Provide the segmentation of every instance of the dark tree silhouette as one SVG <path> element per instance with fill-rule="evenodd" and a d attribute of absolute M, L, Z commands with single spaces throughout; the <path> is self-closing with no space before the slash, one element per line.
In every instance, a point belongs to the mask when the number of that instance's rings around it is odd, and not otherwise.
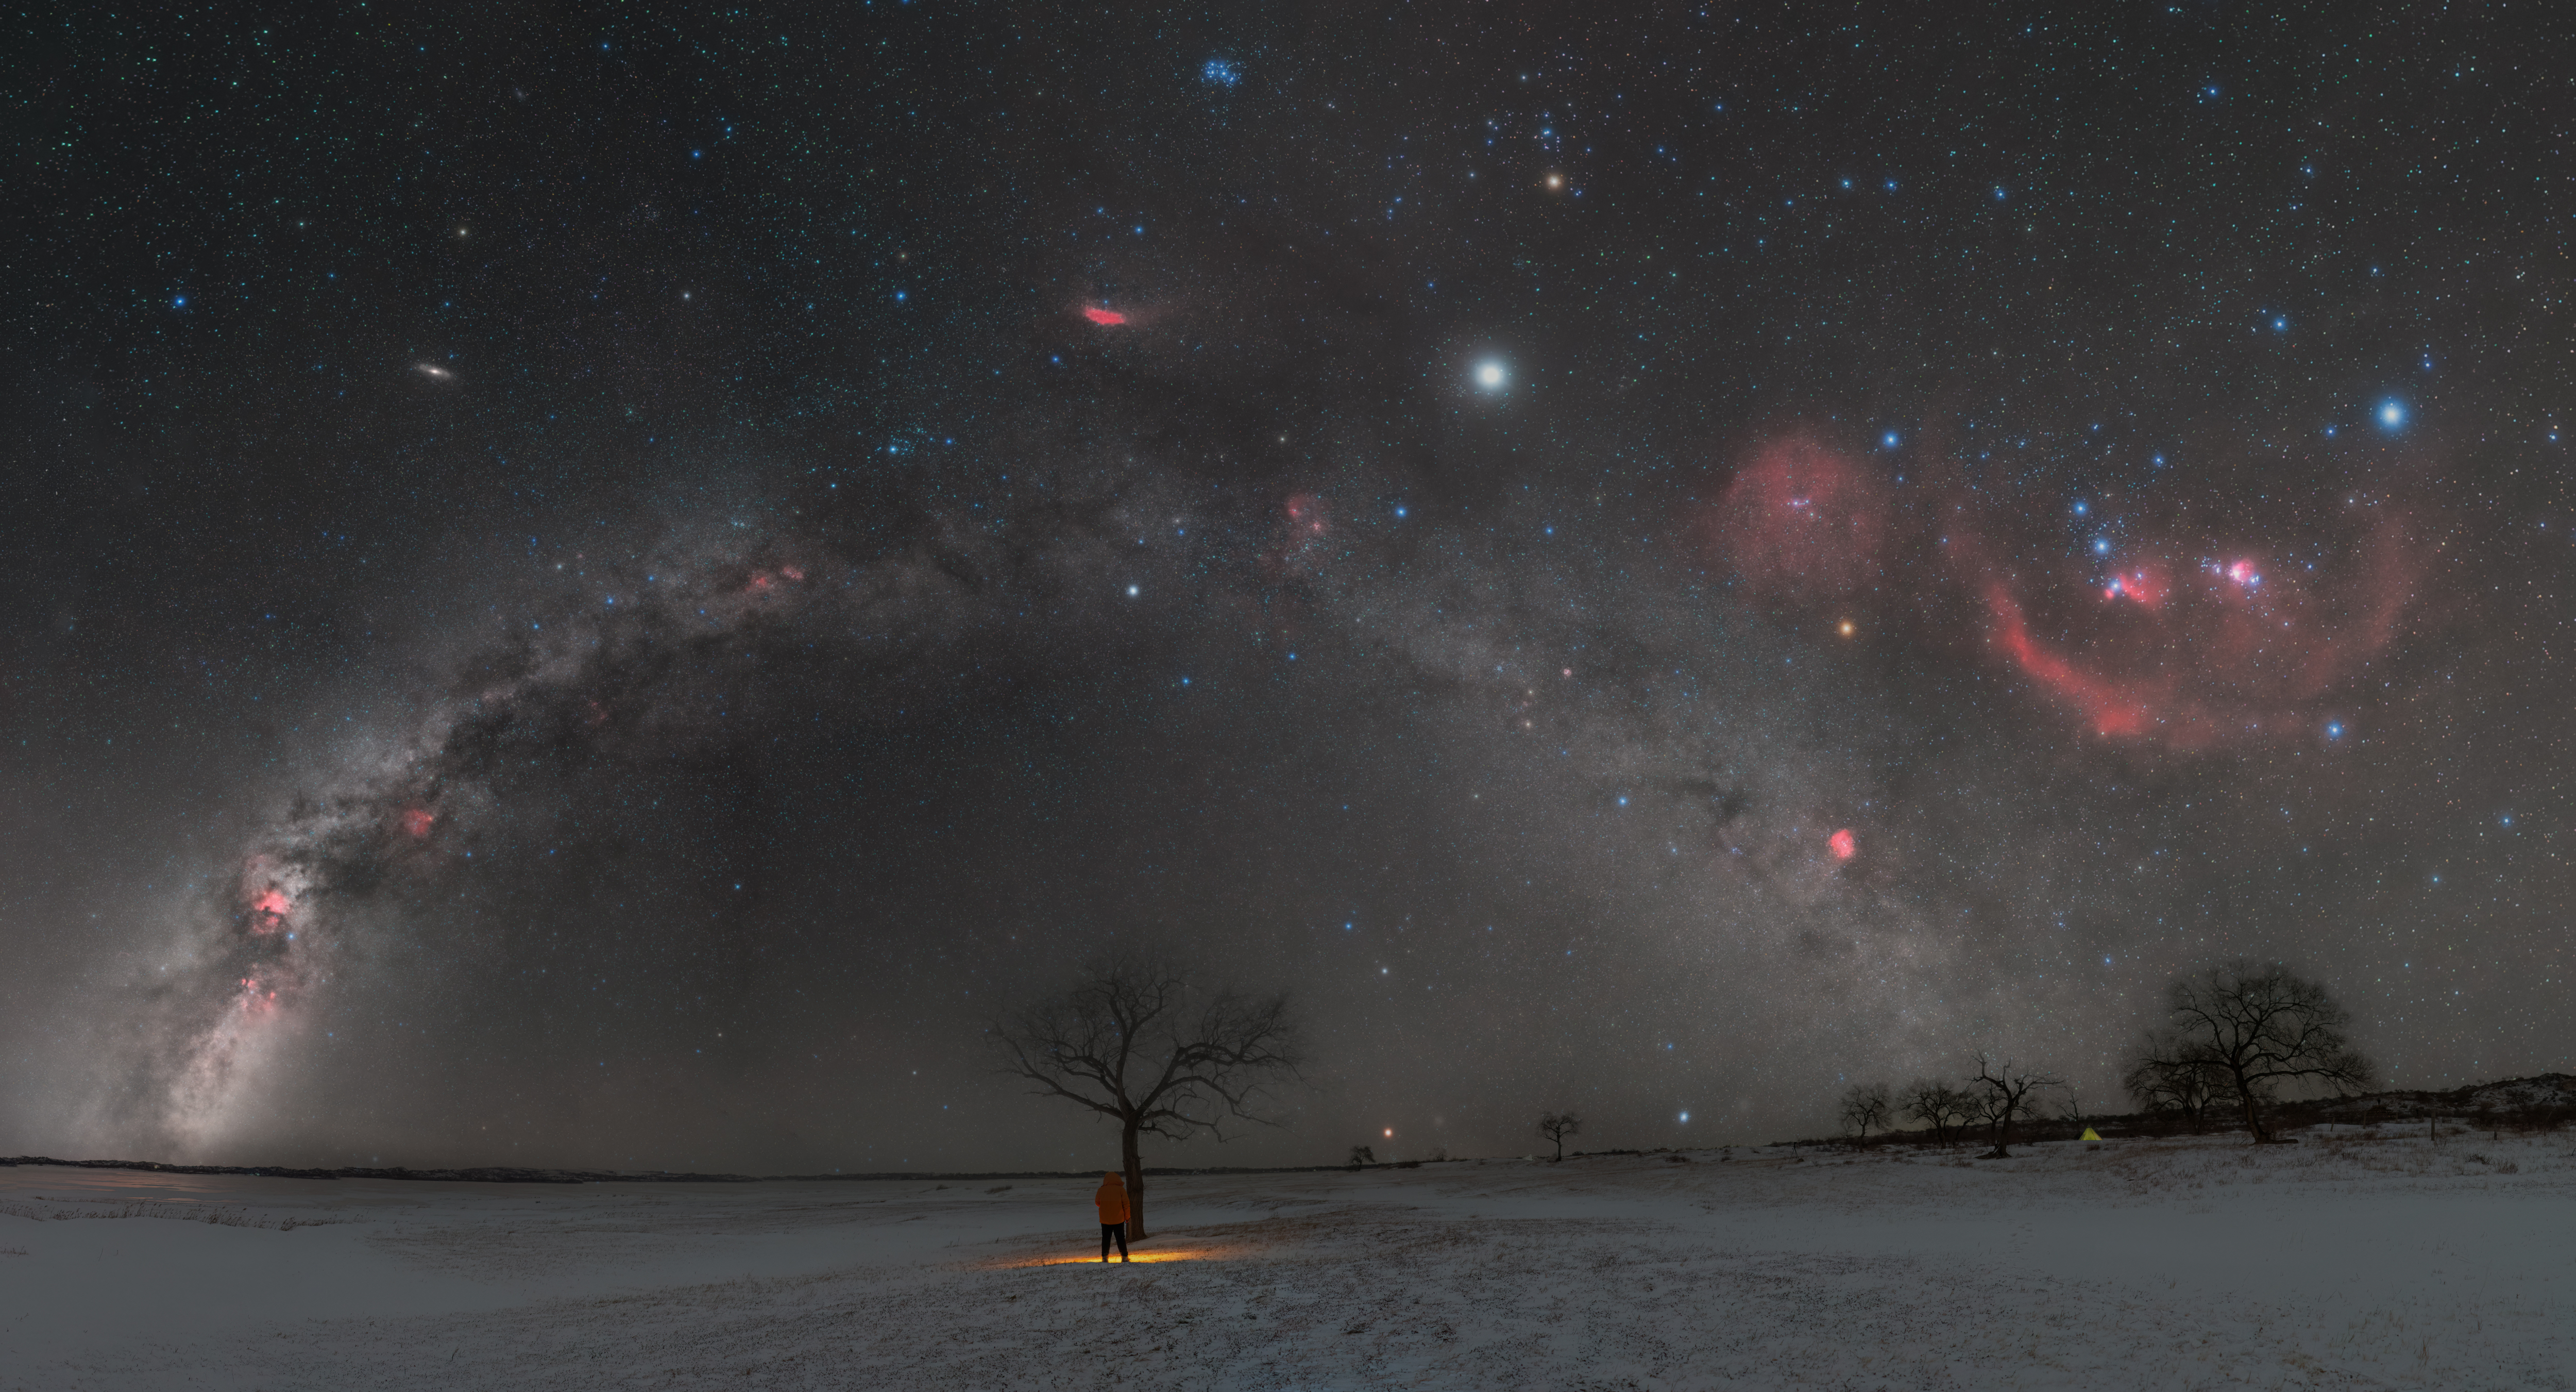
<path fill-rule="evenodd" d="M 1981 1051 L 1976 1057 L 1977 1071 L 1971 1078 L 1974 1115 L 1986 1122 L 1994 1139 L 1992 1158 L 2009 1158 L 2010 1127 L 2014 1117 L 2035 1115 L 2034 1091 L 2064 1086 L 2062 1077 L 2020 1067 L 2008 1059 L 1997 1064 Z"/>
<path fill-rule="evenodd" d="M 2086 1119 L 2087 1114 L 2079 1090 L 2075 1084 L 2069 1082 L 2066 1086 L 2067 1097 L 2059 1106 L 2059 1118 L 2071 1124 L 2079 1134 L 2088 1127 Z"/>
<path fill-rule="evenodd" d="M 1840 1097 L 1839 1116 L 1846 1133 L 1856 1133 L 1859 1144 L 1865 1148 L 1871 1129 L 1887 1130 L 1896 1113 L 1896 1103 L 1888 1084 L 1881 1083 L 1853 1084 Z"/>
<path fill-rule="evenodd" d="M 1274 1123 L 1256 1111 L 1274 1083 L 1301 1078 L 1299 1031 L 1282 994 L 1257 998 L 1228 989 L 1205 995 L 1192 991 L 1176 966 L 1158 958 L 1127 956 L 1094 963 L 1067 995 L 1028 1008 L 992 1027 L 1004 1072 L 1036 1084 L 1035 1093 L 1064 1098 L 1118 1121 L 1133 1239 L 1146 1236 L 1143 1173 L 1138 1146 L 1143 1133 L 1181 1139 L 1204 1132 L 1222 1141 L 1231 1122 Z"/>
<path fill-rule="evenodd" d="M 1952 1130 L 1966 1125 L 1975 1115 L 1973 1096 L 1968 1092 L 1933 1079 L 1921 1078 L 1908 1084 L 1901 1098 L 1905 1117 L 1931 1126 L 1936 1144 L 1950 1144 Z"/>
<path fill-rule="evenodd" d="M 1567 1136 L 1580 1134 L 1583 1122 L 1572 1112 L 1558 1113 L 1550 1112 L 1542 1115 L 1537 1124 L 1538 1133 L 1556 1144 L 1555 1160 L 1562 1161 L 1564 1140 Z"/>
<path fill-rule="evenodd" d="M 2168 1030 L 2150 1033 L 2132 1052 L 2122 1079 L 2124 1090 L 2148 1113 L 2178 1115 L 2196 1135 L 2204 1131 L 2210 1109 L 2223 1087 L 2221 1072 L 2176 1032 Z"/>
<path fill-rule="evenodd" d="M 2375 1066 L 2348 1038 L 2349 1016 L 2321 985 L 2281 966 L 2240 960 L 2221 965 L 2174 983 L 2169 992 L 2170 1018 L 2161 1053 L 2151 1046 L 2145 1061 L 2172 1069 L 2199 1068 L 2215 1080 L 2220 1094 L 2237 1102 L 2255 1143 L 2271 1140 L 2262 1122 L 2261 1105 L 2283 1086 L 2317 1086 L 2340 1092 L 2368 1090 L 2375 1078 Z"/>
<path fill-rule="evenodd" d="M 1355 1170 L 1376 1163 L 1372 1147 L 1367 1145 L 1353 1145 L 1348 1152 L 1348 1167 Z"/>

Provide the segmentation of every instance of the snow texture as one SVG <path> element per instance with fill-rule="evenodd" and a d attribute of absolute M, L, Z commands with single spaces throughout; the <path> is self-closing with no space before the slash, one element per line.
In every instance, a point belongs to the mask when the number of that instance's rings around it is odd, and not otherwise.
<path fill-rule="evenodd" d="M 489 1185 L 162 1175 L 31 1166 L 0 1170 L 0 1389 L 908 1388 L 1469 1389 L 2576 1388 L 2576 1148 L 2565 1134 L 2528 1137 L 2311 1129 L 2300 1146 L 2249 1147 L 2239 1138 L 2036 1144 L 2007 1161 L 1968 1161 L 1966 1152 L 1781 1152 L 1438 1163 L 1416 1169 L 1159 1178 L 1148 1193 L 1158 1231 L 1131 1266 L 1098 1266 L 1088 1180 L 768 1182 L 734 1185 Z"/>

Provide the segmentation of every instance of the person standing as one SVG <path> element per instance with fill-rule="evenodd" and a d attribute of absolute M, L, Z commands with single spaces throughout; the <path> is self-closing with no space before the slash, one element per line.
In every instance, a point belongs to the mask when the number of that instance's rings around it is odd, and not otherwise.
<path fill-rule="evenodd" d="M 1101 1223 L 1102 1263 L 1108 1262 L 1111 1244 L 1114 1238 L 1122 1264 L 1129 1261 L 1126 1232 L 1129 1209 L 1128 1196 L 1121 1176 L 1115 1172 L 1104 1172 L 1104 1181 L 1094 1195 Z"/>

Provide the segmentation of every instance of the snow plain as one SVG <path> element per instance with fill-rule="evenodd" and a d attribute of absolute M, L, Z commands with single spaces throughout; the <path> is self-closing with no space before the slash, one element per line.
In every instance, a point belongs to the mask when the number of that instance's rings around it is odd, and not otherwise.
<path fill-rule="evenodd" d="M 1465 1389 L 2576 1388 L 2576 1138 L 2346 1133 L 2256 1150 L 2235 1139 L 2049 1144 L 1994 1162 L 1941 1154 L 1736 1153 L 1428 1164 L 1418 1169 L 1163 1178 L 1152 1193 L 1158 1235 L 1129 1267 L 1097 1265 L 1087 1180 L 522 1185 L 188 1177 L 47 1167 L 0 1168 L 0 1389 L 902 1388 Z"/>

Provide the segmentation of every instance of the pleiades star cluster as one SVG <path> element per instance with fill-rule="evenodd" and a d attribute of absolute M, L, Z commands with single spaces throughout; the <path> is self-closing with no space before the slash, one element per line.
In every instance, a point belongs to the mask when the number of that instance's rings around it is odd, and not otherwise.
<path fill-rule="evenodd" d="M 1121 946 L 1178 953 L 1201 980 L 1293 994 L 1314 1064 L 1269 1131 L 1153 1151 L 1152 1164 L 1527 1152 L 1540 1111 L 1580 1110 L 1591 1146 L 1737 1143 L 1824 1130 L 1845 1081 L 1959 1074 L 1979 1047 L 2065 1073 L 2097 1112 L 2174 976 L 2238 956 L 2291 961 L 2342 997 L 2391 1083 L 2425 1087 L 2569 1067 L 2569 496 L 2570 91 L 2550 6 L 986 5 L 868 2 L 792 6 L 40 7 L 8 20 L 6 464 L 0 1151 L 295 1164 L 506 1164 L 776 1172 L 1098 1165 L 1110 1133 L 993 1075 L 986 1025 Z"/>

